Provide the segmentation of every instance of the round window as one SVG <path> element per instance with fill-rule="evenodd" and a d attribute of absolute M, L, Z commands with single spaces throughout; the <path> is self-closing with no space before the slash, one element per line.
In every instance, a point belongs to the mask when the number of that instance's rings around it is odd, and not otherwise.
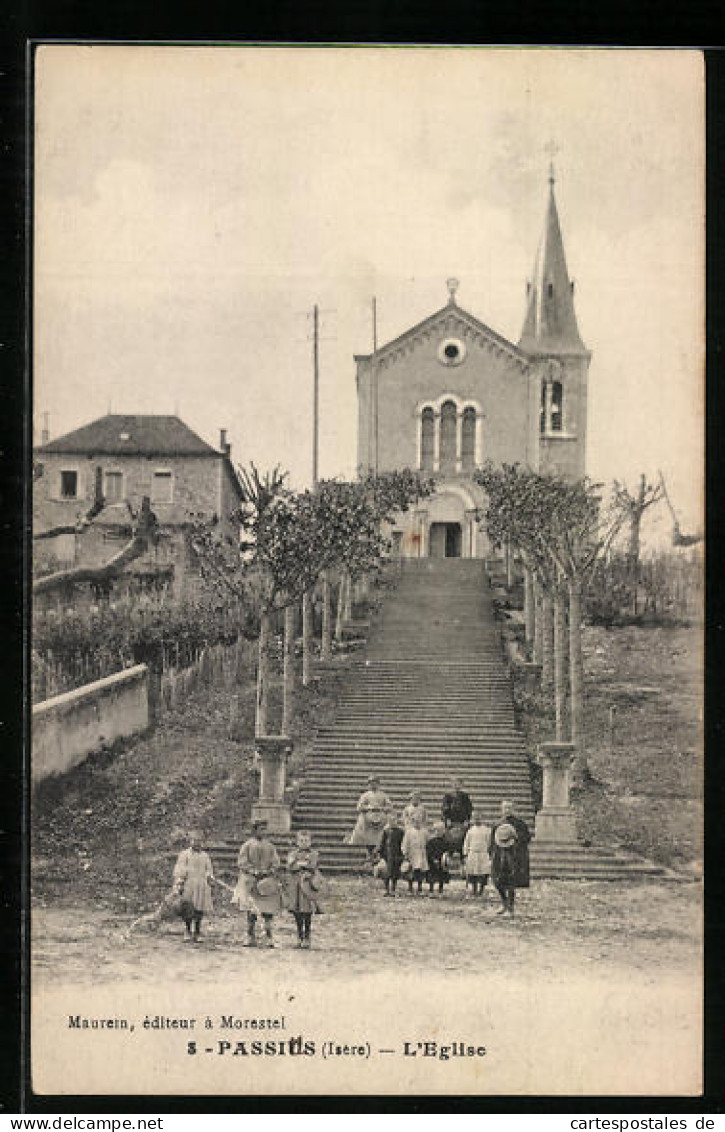
<path fill-rule="evenodd" d="M 451 338 L 443 341 L 440 345 L 438 351 L 438 358 L 441 363 L 450 366 L 458 365 L 464 360 L 466 352 L 464 343 L 458 339 Z"/>

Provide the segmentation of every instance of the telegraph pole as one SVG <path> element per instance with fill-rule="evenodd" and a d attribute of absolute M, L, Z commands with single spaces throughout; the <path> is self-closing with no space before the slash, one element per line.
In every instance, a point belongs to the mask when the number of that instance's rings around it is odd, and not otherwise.
<path fill-rule="evenodd" d="M 315 304 L 313 310 L 313 436 L 312 469 L 313 488 L 317 487 L 318 479 L 319 439 L 319 306 Z"/>
<path fill-rule="evenodd" d="M 373 410 L 373 466 L 376 477 L 379 469 L 379 435 L 378 412 L 378 378 L 376 354 L 377 350 L 377 305 L 376 296 L 372 297 L 372 317 L 373 351 L 371 363 L 371 378 Z"/>

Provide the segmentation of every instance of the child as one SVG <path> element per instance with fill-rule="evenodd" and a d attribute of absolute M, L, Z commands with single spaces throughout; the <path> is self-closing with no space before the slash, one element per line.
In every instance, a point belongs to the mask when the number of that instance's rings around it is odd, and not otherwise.
<path fill-rule="evenodd" d="M 484 824 L 482 815 L 479 810 L 474 810 L 472 817 L 473 824 L 469 829 L 464 840 L 463 851 L 467 882 L 471 884 L 474 897 L 484 893 L 487 884 L 491 866 L 489 854 L 490 828 Z"/>
<path fill-rule="evenodd" d="M 181 899 L 180 913 L 185 922 L 185 942 L 199 942 L 201 922 L 204 914 L 214 911 L 210 888 L 214 881 L 212 864 L 209 855 L 202 850 L 202 835 L 197 829 L 189 833 L 189 847 L 180 853 L 173 871 L 173 880 L 176 891 Z"/>
<path fill-rule="evenodd" d="M 286 863 L 288 874 L 288 896 L 290 909 L 295 919 L 298 937 L 297 948 L 310 949 L 311 945 L 310 939 L 312 916 L 319 908 L 317 897 L 319 853 L 312 848 L 310 833 L 306 831 L 298 831 L 296 838 L 296 847 L 292 849 L 288 855 Z"/>
<path fill-rule="evenodd" d="M 417 882 L 417 894 L 422 895 L 422 886 L 423 880 L 428 871 L 428 859 L 426 849 L 426 834 L 423 828 L 420 815 L 413 815 L 412 824 L 405 830 L 401 846 L 404 857 L 410 864 L 408 875 L 409 893 L 413 892 L 413 883 Z"/>
<path fill-rule="evenodd" d="M 421 828 L 427 829 L 429 824 L 427 810 L 421 799 L 421 794 L 417 791 L 413 791 L 409 796 L 409 801 L 402 813 L 402 820 L 405 828 L 413 824 L 413 818 L 416 816 L 420 817 L 421 823 Z"/>
<path fill-rule="evenodd" d="M 442 894 L 444 885 L 450 881 L 450 873 L 447 868 L 446 859 L 448 844 L 445 834 L 445 824 L 441 821 L 433 824 L 431 837 L 427 841 L 427 853 L 429 866 L 428 873 L 428 882 L 431 895 L 436 884 L 438 885 L 438 894 Z"/>
<path fill-rule="evenodd" d="M 247 938 L 245 946 L 257 947 L 256 930 L 257 918 L 260 913 L 264 921 L 265 945 L 271 949 L 275 946 L 272 931 L 274 913 L 280 909 L 280 893 L 276 875 L 280 863 L 275 847 L 265 836 L 266 824 L 263 820 L 253 820 L 251 824 L 251 836 L 241 847 L 238 858 L 240 876 L 231 901 L 247 913 Z"/>
<path fill-rule="evenodd" d="M 404 856 L 402 848 L 402 843 L 404 835 L 404 820 L 392 814 L 388 819 L 381 835 L 378 847 L 379 857 L 385 862 L 387 873 L 384 881 L 385 887 L 385 896 L 395 896 L 397 883 L 400 876 L 400 871 Z"/>

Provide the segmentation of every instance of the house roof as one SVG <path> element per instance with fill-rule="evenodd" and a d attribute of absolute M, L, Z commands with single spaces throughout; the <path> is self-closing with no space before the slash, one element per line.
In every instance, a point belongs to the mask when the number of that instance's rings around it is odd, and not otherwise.
<path fill-rule="evenodd" d="M 95 455 L 221 456 L 225 454 L 205 442 L 175 415 L 133 415 L 110 414 L 48 442 L 36 450 L 38 454 L 47 453 Z"/>

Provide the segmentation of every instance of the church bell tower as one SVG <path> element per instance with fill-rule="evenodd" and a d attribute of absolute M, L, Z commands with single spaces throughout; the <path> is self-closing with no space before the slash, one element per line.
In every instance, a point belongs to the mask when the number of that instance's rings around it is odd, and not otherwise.
<path fill-rule="evenodd" d="M 588 372 L 591 356 L 580 336 L 574 306 L 574 284 L 568 273 L 554 190 L 555 176 L 552 164 L 549 175 L 549 193 L 543 231 L 536 256 L 533 278 L 527 286 L 527 309 L 518 347 L 536 360 L 538 378 L 532 392 L 534 415 L 538 420 L 538 470 L 575 478 L 583 476 L 585 471 Z"/>

